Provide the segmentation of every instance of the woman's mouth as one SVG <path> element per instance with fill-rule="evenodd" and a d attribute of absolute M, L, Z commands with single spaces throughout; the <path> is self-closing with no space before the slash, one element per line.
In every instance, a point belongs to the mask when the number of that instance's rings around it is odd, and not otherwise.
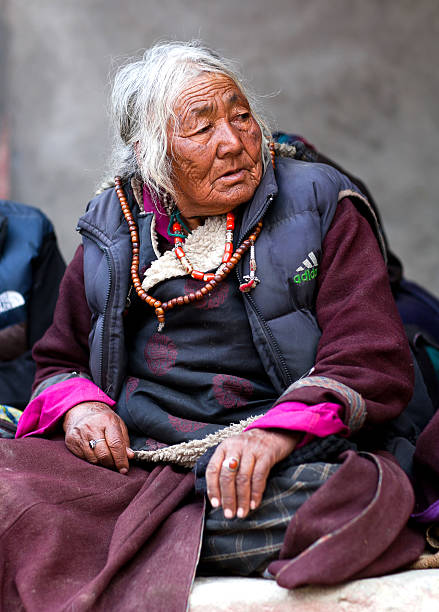
<path fill-rule="evenodd" d="M 228 171 L 219 177 L 222 180 L 224 180 L 228 182 L 238 181 L 243 179 L 244 177 L 245 171 L 244 167 L 239 169 L 233 170 Z"/>

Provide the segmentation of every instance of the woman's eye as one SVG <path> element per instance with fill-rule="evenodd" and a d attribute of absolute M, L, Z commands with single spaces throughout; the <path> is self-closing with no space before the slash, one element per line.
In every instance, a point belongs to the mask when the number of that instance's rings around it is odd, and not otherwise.
<path fill-rule="evenodd" d="M 208 124 L 202 127 L 197 130 L 196 134 L 203 134 L 207 132 L 210 128 L 210 124 Z"/>
<path fill-rule="evenodd" d="M 237 114 L 237 118 L 240 120 L 245 120 L 249 119 L 250 115 L 250 113 L 248 111 Z"/>

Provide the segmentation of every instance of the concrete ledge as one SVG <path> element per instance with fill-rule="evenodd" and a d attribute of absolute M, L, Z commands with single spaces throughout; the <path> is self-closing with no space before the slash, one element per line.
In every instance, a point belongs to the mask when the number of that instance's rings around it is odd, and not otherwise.
<path fill-rule="evenodd" d="M 330 612 L 334 611 L 355 612 L 399 612 L 403 611 L 418 612 L 439 612 L 439 569 L 414 570 L 383 577 L 353 581 L 337 587 L 305 587 L 291 591 L 279 587 L 274 581 L 255 578 L 225 577 L 197 578 L 191 595 L 189 612 L 198 612 Z"/>

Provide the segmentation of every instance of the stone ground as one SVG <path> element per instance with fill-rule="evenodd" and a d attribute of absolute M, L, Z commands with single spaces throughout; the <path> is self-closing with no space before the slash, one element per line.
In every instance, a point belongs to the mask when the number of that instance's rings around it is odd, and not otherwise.
<path fill-rule="evenodd" d="M 305 587 L 289 591 L 278 586 L 275 582 L 262 579 L 229 577 L 225 578 L 199 578 L 195 582 L 190 601 L 189 612 L 267 612 L 439 612 L 439 571 L 435 569 L 404 572 L 385 577 L 353 581 L 336 587 Z"/>
<path fill-rule="evenodd" d="M 417 280 L 439 294 L 438 237 L 439 224 L 439 151 L 437 140 L 439 121 L 439 84 L 437 64 L 439 53 L 439 6 L 437 0 L 331 0 L 269 0 L 161 0 L 64 0 L 0 0 L 0 159 L 3 140 L 8 140 L 10 149 L 10 178 L 0 169 L 0 193 L 42 208 L 53 219 L 65 257 L 70 258 L 80 239 L 73 230 L 103 171 L 109 144 L 107 112 L 108 74 L 116 59 L 130 55 L 160 39 L 201 38 L 226 55 L 238 59 L 256 91 L 266 96 L 263 100 L 273 127 L 302 133 L 326 153 L 364 179 L 379 203 L 393 249 L 404 261 L 409 279 Z"/>

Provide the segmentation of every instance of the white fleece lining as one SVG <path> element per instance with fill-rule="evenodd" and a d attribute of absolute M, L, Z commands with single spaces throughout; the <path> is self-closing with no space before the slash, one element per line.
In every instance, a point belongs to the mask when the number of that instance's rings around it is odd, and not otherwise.
<path fill-rule="evenodd" d="M 224 252 L 226 229 L 226 214 L 221 216 L 207 217 L 204 224 L 197 227 L 186 239 L 184 245 L 184 252 L 194 269 L 205 272 L 219 268 Z M 154 261 L 145 273 L 142 287 L 146 292 L 160 282 L 172 278 L 186 276 L 186 272 L 178 260 L 173 251 L 167 251 Z"/>

